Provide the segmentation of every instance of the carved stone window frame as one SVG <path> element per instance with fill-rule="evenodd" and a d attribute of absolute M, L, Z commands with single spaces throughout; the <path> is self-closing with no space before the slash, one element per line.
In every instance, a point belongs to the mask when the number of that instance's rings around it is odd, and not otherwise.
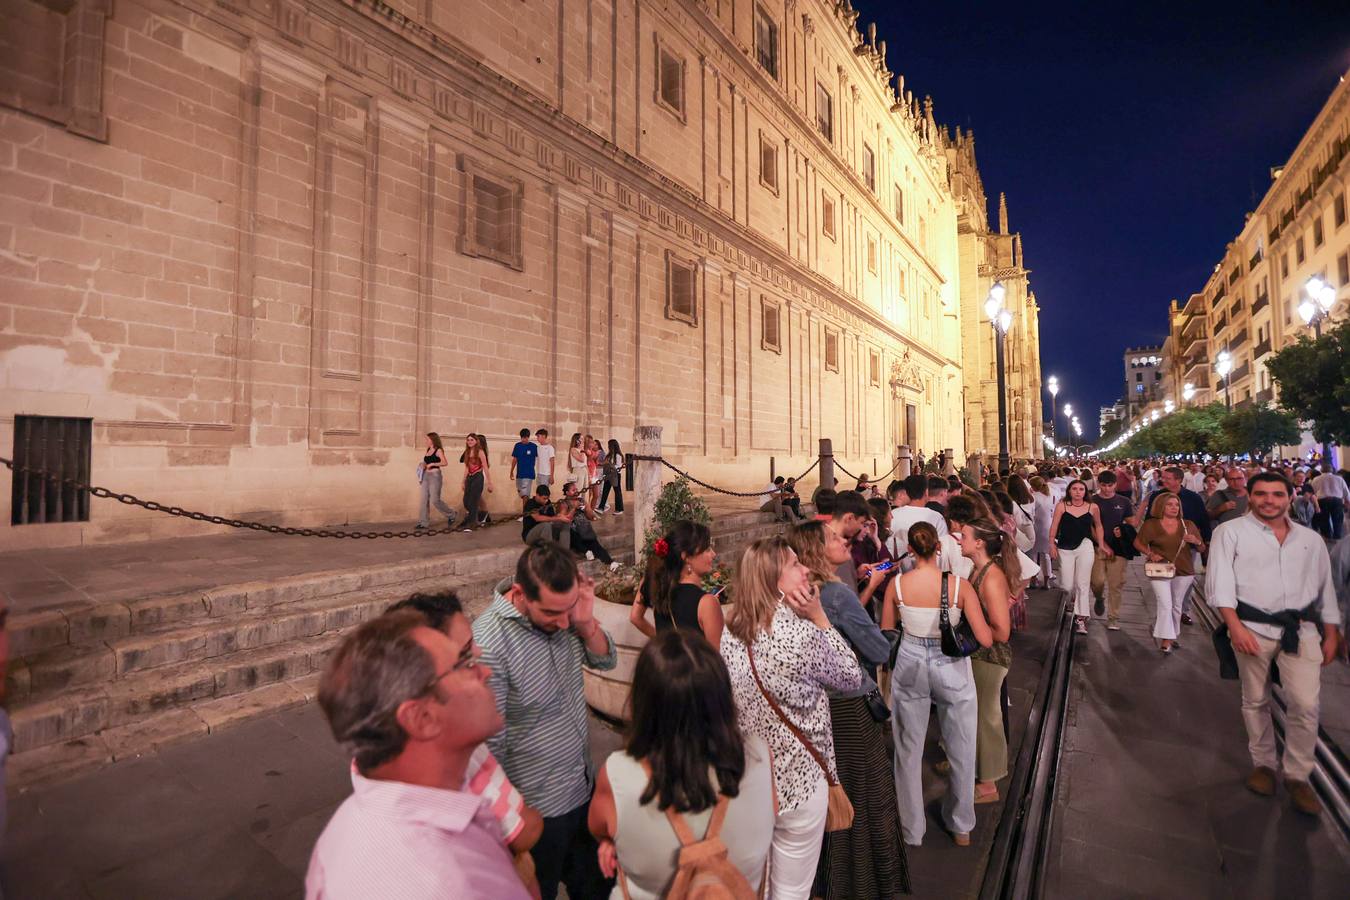
<path fill-rule="evenodd" d="M 684 56 L 675 52 L 667 41 L 663 39 L 659 33 L 653 31 L 654 57 L 654 84 L 653 97 L 655 105 L 669 113 L 683 124 L 687 124 L 687 116 L 688 96 L 686 87 L 687 83 L 687 62 Z M 668 102 L 663 89 L 665 85 L 666 58 L 677 64 L 679 72 L 678 81 L 678 89 L 679 105 Z"/>
<path fill-rule="evenodd" d="M 0 92 L 0 105 L 34 115 L 62 125 L 72 133 L 103 143 L 108 141 L 108 119 L 103 110 L 103 77 L 106 22 L 111 12 L 111 0 L 70 0 L 63 12 L 60 4 L 44 3 L 40 4 L 63 18 L 62 58 L 57 63 L 58 80 L 55 86 L 60 102 L 52 103 L 17 90 Z"/>
<path fill-rule="evenodd" d="M 834 144 L 834 113 L 833 96 L 821 81 L 816 80 L 816 107 L 815 111 L 816 127 L 818 131 L 829 143 Z"/>
<path fill-rule="evenodd" d="M 866 236 L 866 264 L 869 273 L 875 275 L 878 273 L 879 261 L 879 243 L 876 237 L 869 232 Z"/>
<path fill-rule="evenodd" d="M 778 354 L 782 354 L 782 303 L 766 295 L 761 295 L 761 349 Z M 772 340 L 769 332 L 768 324 L 771 320 L 774 324 Z"/>
<path fill-rule="evenodd" d="M 692 327 L 698 327 L 699 294 L 699 261 L 693 258 L 683 257 L 673 250 L 667 250 L 665 256 L 665 317 L 671 320 L 684 322 Z M 690 295 L 689 312 L 677 308 L 675 293 L 675 276 L 677 268 L 689 271 Z"/>
<path fill-rule="evenodd" d="M 830 326 L 824 326 L 822 346 L 823 364 L 825 370 L 836 373 L 840 373 L 839 354 L 840 333 Z"/>
<path fill-rule="evenodd" d="M 864 140 L 861 151 L 861 164 L 863 181 L 872 194 L 876 195 L 877 173 L 876 155 L 870 144 Z"/>
<path fill-rule="evenodd" d="M 879 349 L 868 347 L 869 379 L 869 385 L 873 387 L 881 387 L 881 354 Z"/>
<path fill-rule="evenodd" d="M 781 79 L 782 63 L 782 56 L 780 52 L 781 30 L 778 20 L 769 12 L 767 7 L 760 3 L 755 3 L 753 7 L 752 28 L 753 54 L 758 65 L 776 82 Z"/>
<path fill-rule="evenodd" d="M 776 196 L 780 194 L 779 161 L 779 145 L 761 129 L 758 133 L 759 137 L 759 183 Z M 765 164 L 765 152 L 772 153 L 772 165 L 767 168 Z M 771 178 L 766 178 L 766 171 L 771 173 Z"/>
<path fill-rule="evenodd" d="M 484 165 L 466 154 L 460 154 L 459 166 L 463 176 L 463 210 L 460 251 L 463 255 L 495 261 L 515 270 L 523 272 L 523 206 L 524 184 L 520 179 Z M 477 184 L 479 180 L 506 191 L 508 200 L 507 212 L 510 244 L 504 249 L 486 244 L 479 240 Z"/>

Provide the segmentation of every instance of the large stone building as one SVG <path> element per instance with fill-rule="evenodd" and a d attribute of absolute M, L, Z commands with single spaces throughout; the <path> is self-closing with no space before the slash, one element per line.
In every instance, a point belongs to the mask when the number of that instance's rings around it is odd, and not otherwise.
<path fill-rule="evenodd" d="M 1015 422 L 1040 420 L 1036 323 L 1017 236 L 989 233 L 973 159 L 884 65 L 885 44 L 861 37 L 848 1 L 496 0 L 8 0 L 0 79 L 0 452 L 168 503 L 271 522 L 306 523 L 410 519 L 423 433 L 486 433 L 498 471 L 519 427 L 549 427 L 563 444 L 574 430 L 627 439 L 637 423 L 664 425 L 664 452 L 716 483 L 758 486 L 768 471 L 806 469 L 823 436 L 852 471 L 889 470 L 896 446 L 965 452 L 967 418 L 981 447 L 989 444 L 988 364 L 965 376 L 962 356 L 987 340 L 988 323 L 971 320 L 968 301 L 1002 276 L 1019 311 L 1009 361 Z M 0 541 L 8 547 L 144 538 L 191 528 L 182 521 L 4 479 Z M 514 505 L 503 471 L 492 503 Z M 1019 423 L 1013 448 L 1033 446 Z"/>

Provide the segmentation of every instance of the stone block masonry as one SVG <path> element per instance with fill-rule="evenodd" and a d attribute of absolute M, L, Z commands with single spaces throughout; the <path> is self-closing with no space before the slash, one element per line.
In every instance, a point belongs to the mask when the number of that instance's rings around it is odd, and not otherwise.
<path fill-rule="evenodd" d="M 466 431 L 487 434 L 496 483 L 490 509 L 516 508 L 506 471 L 518 428 L 548 427 L 562 446 L 574 430 L 629 442 L 637 422 L 662 425 L 666 454 L 715 481 L 748 490 L 765 481 L 771 455 L 780 471 L 806 469 L 822 436 L 851 470 L 886 469 L 897 445 L 963 448 L 961 269 L 947 135 L 863 43 L 848 3 L 802 0 L 778 13 L 772 53 L 756 52 L 751 4 L 654 3 L 649 0 L 539 0 L 525 25 L 492 0 L 441 0 L 393 5 L 362 0 L 73 0 L 62 13 L 37 0 L 2 0 L 16 23 L 6 46 L 45 47 L 70 37 L 64 68 L 37 53 L 0 54 L 0 455 L 12 455 L 18 416 L 92 419 L 92 481 L 183 507 L 292 525 L 412 519 L 423 434 L 444 434 L 453 459 Z M 10 475 L 0 471 L 0 547 L 16 548 L 149 539 L 206 527 L 96 501 L 89 520 L 11 527 Z M 832 100 L 830 126 L 820 125 L 817 85 Z M 458 506 L 459 472 L 450 470 L 445 499 Z"/>

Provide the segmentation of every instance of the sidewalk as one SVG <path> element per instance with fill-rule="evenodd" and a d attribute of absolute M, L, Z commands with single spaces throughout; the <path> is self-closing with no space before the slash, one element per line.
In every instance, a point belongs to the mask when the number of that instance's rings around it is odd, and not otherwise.
<path fill-rule="evenodd" d="M 1164 657 L 1151 637 L 1155 601 L 1137 559 L 1127 573 L 1120 632 L 1107 632 L 1102 621 L 1093 619 L 1089 636 L 1077 638 L 1067 727 L 1060 767 L 1046 897 L 1068 900 L 1085 897 L 1210 898 L 1345 898 L 1350 890 L 1350 852 L 1326 814 L 1319 822 L 1295 814 L 1282 790 L 1274 800 L 1250 794 L 1241 783 L 1250 770 L 1238 682 L 1220 680 L 1208 630 L 1199 623 L 1183 627 L 1182 648 Z M 1323 671 L 1323 725 L 1346 748 L 1350 669 L 1336 662 Z"/>

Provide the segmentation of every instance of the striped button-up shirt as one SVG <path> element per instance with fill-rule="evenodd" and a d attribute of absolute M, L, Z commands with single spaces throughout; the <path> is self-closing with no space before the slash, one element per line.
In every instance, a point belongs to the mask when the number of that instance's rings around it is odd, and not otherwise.
<path fill-rule="evenodd" d="M 474 794 L 369 778 L 352 773 L 353 793 L 339 807 L 316 842 L 305 881 L 306 900 L 367 900 L 374 897 L 413 900 L 454 897 L 470 900 L 528 900 L 529 895 L 517 873 L 501 836 L 500 824 L 479 797 Z"/>
<path fill-rule="evenodd" d="M 594 778 L 583 689 L 582 664 L 597 670 L 613 669 L 618 663 L 614 640 L 606 633 L 607 652 L 599 657 L 588 652 L 582 639 L 571 629 L 549 633 L 536 628 L 503 596 L 512 583 L 509 578 L 498 584 L 492 603 L 473 623 L 474 638 L 482 651 L 482 662 L 493 670 L 488 682 L 507 725 L 486 743 L 528 805 L 547 818 L 573 811 L 589 799 Z"/>
<path fill-rule="evenodd" d="M 1287 536 L 1281 545 L 1273 530 L 1253 514 L 1249 514 L 1222 524 L 1215 529 L 1210 547 L 1206 585 L 1206 599 L 1215 608 L 1236 608 L 1238 600 L 1269 613 L 1303 609 L 1315 601 L 1319 604 L 1323 624 L 1340 626 L 1341 617 L 1332 581 L 1329 555 L 1323 539 L 1313 530 L 1291 522 Z M 1282 631 L 1278 626 L 1253 622 L 1243 622 L 1248 629 L 1267 638 L 1279 639 Z M 1314 623 L 1304 621 L 1301 631 L 1304 636 L 1317 636 Z"/>

